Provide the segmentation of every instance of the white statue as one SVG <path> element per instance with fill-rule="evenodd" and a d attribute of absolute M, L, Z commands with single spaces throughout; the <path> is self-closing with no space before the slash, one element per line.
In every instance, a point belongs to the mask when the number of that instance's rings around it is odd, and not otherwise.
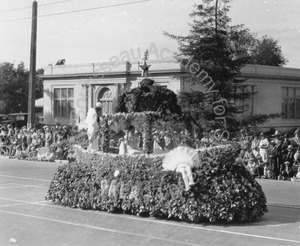
<path fill-rule="evenodd" d="M 198 154 L 198 151 L 189 147 L 185 146 L 178 146 L 178 147 L 172 150 L 166 154 L 162 165 L 164 170 L 180 172 L 182 174 L 183 180 L 185 184 L 186 190 L 187 192 L 190 188 L 190 186 L 195 184 L 193 178 L 192 172 L 192 168 L 200 166 L 200 162 Z"/>
<path fill-rule="evenodd" d="M 90 152 L 94 152 L 99 150 L 98 139 L 97 135 L 98 135 L 99 130 L 99 126 L 98 124 L 99 120 L 99 116 L 101 112 L 102 106 L 103 105 L 99 102 L 98 101 L 95 108 L 91 108 L 88 112 L 86 120 L 87 126 L 88 124 L 88 128 L 87 132 L 89 141 L 88 151 Z"/>

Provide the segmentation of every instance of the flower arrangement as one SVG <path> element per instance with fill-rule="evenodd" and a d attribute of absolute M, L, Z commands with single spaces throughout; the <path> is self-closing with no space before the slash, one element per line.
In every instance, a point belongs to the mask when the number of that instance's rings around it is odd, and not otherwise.
<path fill-rule="evenodd" d="M 235 160 L 240 147 L 234 144 L 199 149 L 199 158 L 201 165 L 192 169 L 194 184 L 189 190 L 185 190 L 185 185 L 181 174 L 174 171 L 163 171 L 162 164 L 165 155 L 143 155 L 131 156 L 106 153 L 98 154 L 91 154 L 79 147 L 75 148 L 76 162 L 59 167 L 50 185 L 46 198 L 62 205 L 76 208 L 100 210 L 110 212 L 120 212 L 134 214 L 140 216 L 153 216 L 177 219 L 196 223 L 206 221 L 214 222 L 219 221 L 251 221 L 262 216 L 267 210 L 265 196 L 260 186 L 250 174 Z"/>

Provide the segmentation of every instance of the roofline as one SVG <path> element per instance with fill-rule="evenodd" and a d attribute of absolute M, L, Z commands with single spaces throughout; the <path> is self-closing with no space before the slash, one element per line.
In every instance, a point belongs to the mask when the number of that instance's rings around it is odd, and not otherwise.
<path fill-rule="evenodd" d="M 92 73 L 86 73 L 68 74 L 64 74 L 48 75 L 44 75 L 40 76 L 41 79 L 46 80 L 56 79 L 61 78 L 65 79 L 82 78 L 94 78 L 94 79 L 107 77 L 111 78 L 112 77 L 127 77 L 134 76 L 138 75 L 141 76 L 141 71 L 133 71 L 131 72 L 125 72 L 99 73 L 98 74 Z M 154 75 L 161 74 L 174 74 L 183 73 L 183 71 L 179 69 L 170 69 L 168 70 L 152 70 L 151 69 L 150 74 L 156 74 Z"/>

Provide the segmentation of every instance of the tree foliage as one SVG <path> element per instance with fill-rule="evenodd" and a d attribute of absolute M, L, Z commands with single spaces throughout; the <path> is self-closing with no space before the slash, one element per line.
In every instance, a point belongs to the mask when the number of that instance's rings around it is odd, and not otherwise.
<path fill-rule="evenodd" d="M 119 102 L 116 111 L 119 112 L 123 112 L 128 113 L 135 112 L 152 111 L 166 113 L 174 113 L 181 114 L 181 109 L 177 102 L 177 95 L 172 91 L 166 88 L 154 85 L 154 81 L 150 79 L 145 79 L 140 83 L 140 87 L 132 89 L 126 92 L 119 98 Z"/>
<path fill-rule="evenodd" d="M 266 35 L 261 38 L 255 40 L 255 44 L 251 52 L 251 56 L 250 61 L 249 63 L 254 64 L 264 65 L 275 66 L 281 66 L 286 65 L 287 61 L 283 55 L 281 48 L 278 43 L 278 41 L 273 39 L 273 38 Z"/>
<path fill-rule="evenodd" d="M 6 114 L 11 113 L 23 112 L 27 112 L 28 108 L 28 94 L 29 72 L 25 68 L 24 63 L 18 64 L 16 68 L 14 64 L 5 62 L 5 63 L 0 64 L 0 84 L 1 88 L 0 93 L 0 100 L 4 102 L 4 107 L 0 109 L 1 112 Z M 36 85 L 36 97 L 37 99 L 43 96 L 43 85 L 41 79 L 37 78 Z M 44 71 L 40 69 L 37 73 L 41 73 Z"/>
<path fill-rule="evenodd" d="M 190 15 L 193 19 L 191 26 L 190 33 L 186 36 L 177 36 L 169 33 L 165 33 L 166 36 L 177 41 L 179 46 L 179 52 L 176 57 L 186 69 L 186 74 L 178 76 L 190 85 L 192 93 L 181 93 L 179 96 L 179 104 L 182 106 L 183 112 L 189 111 L 204 128 L 226 128 L 232 131 L 236 131 L 241 125 L 241 116 L 247 109 L 247 105 L 242 103 L 253 94 L 246 90 L 243 81 L 236 78 L 241 77 L 241 68 L 248 64 L 251 59 L 251 49 L 255 43 L 255 38 L 244 25 L 230 25 L 231 20 L 228 15 L 230 8 L 229 4 L 232 0 L 203 0 L 201 4 L 195 5 L 195 9 Z M 214 110 L 214 103 L 224 99 L 221 104 L 226 110 L 226 124 L 222 121 L 215 120 L 216 116 Z"/>

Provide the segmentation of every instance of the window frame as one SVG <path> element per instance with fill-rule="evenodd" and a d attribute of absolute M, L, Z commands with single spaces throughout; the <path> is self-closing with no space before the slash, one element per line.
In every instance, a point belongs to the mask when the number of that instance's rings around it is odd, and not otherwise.
<path fill-rule="evenodd" d="M 281 97 L 282 101 L 281 102 L 282 108 L 281 112 L 282 114 L 282 119 L 290 120 L 299 119 L 300 119 L 300 87 L 294 87 L 282 86 L 281 89 Z M 296 94 L 298 93 L 299 95 Z M 298 103 L 298 108 L 297 106 Z"/>
<path fill-rule="evenodd" d="M 53 114 L 54 118 L 65 119 L 69 119 L 71 118 L 71 114 L 74 110 L 74 87 L 57 87 L 53 88 Z M 58 101 L 59 112 L 57 112 L 57 108 L 56 104 Z M 66 90 L 66 95 L 63 95 L 63 90 Z M 59 91 L 59 95 L 57 97 L 56 92 L 57 91 Z M 64 108 L 64 104 L 66 108 Z M 66 111 L 63 110 L 65 110 L 66 109 Z"/>

